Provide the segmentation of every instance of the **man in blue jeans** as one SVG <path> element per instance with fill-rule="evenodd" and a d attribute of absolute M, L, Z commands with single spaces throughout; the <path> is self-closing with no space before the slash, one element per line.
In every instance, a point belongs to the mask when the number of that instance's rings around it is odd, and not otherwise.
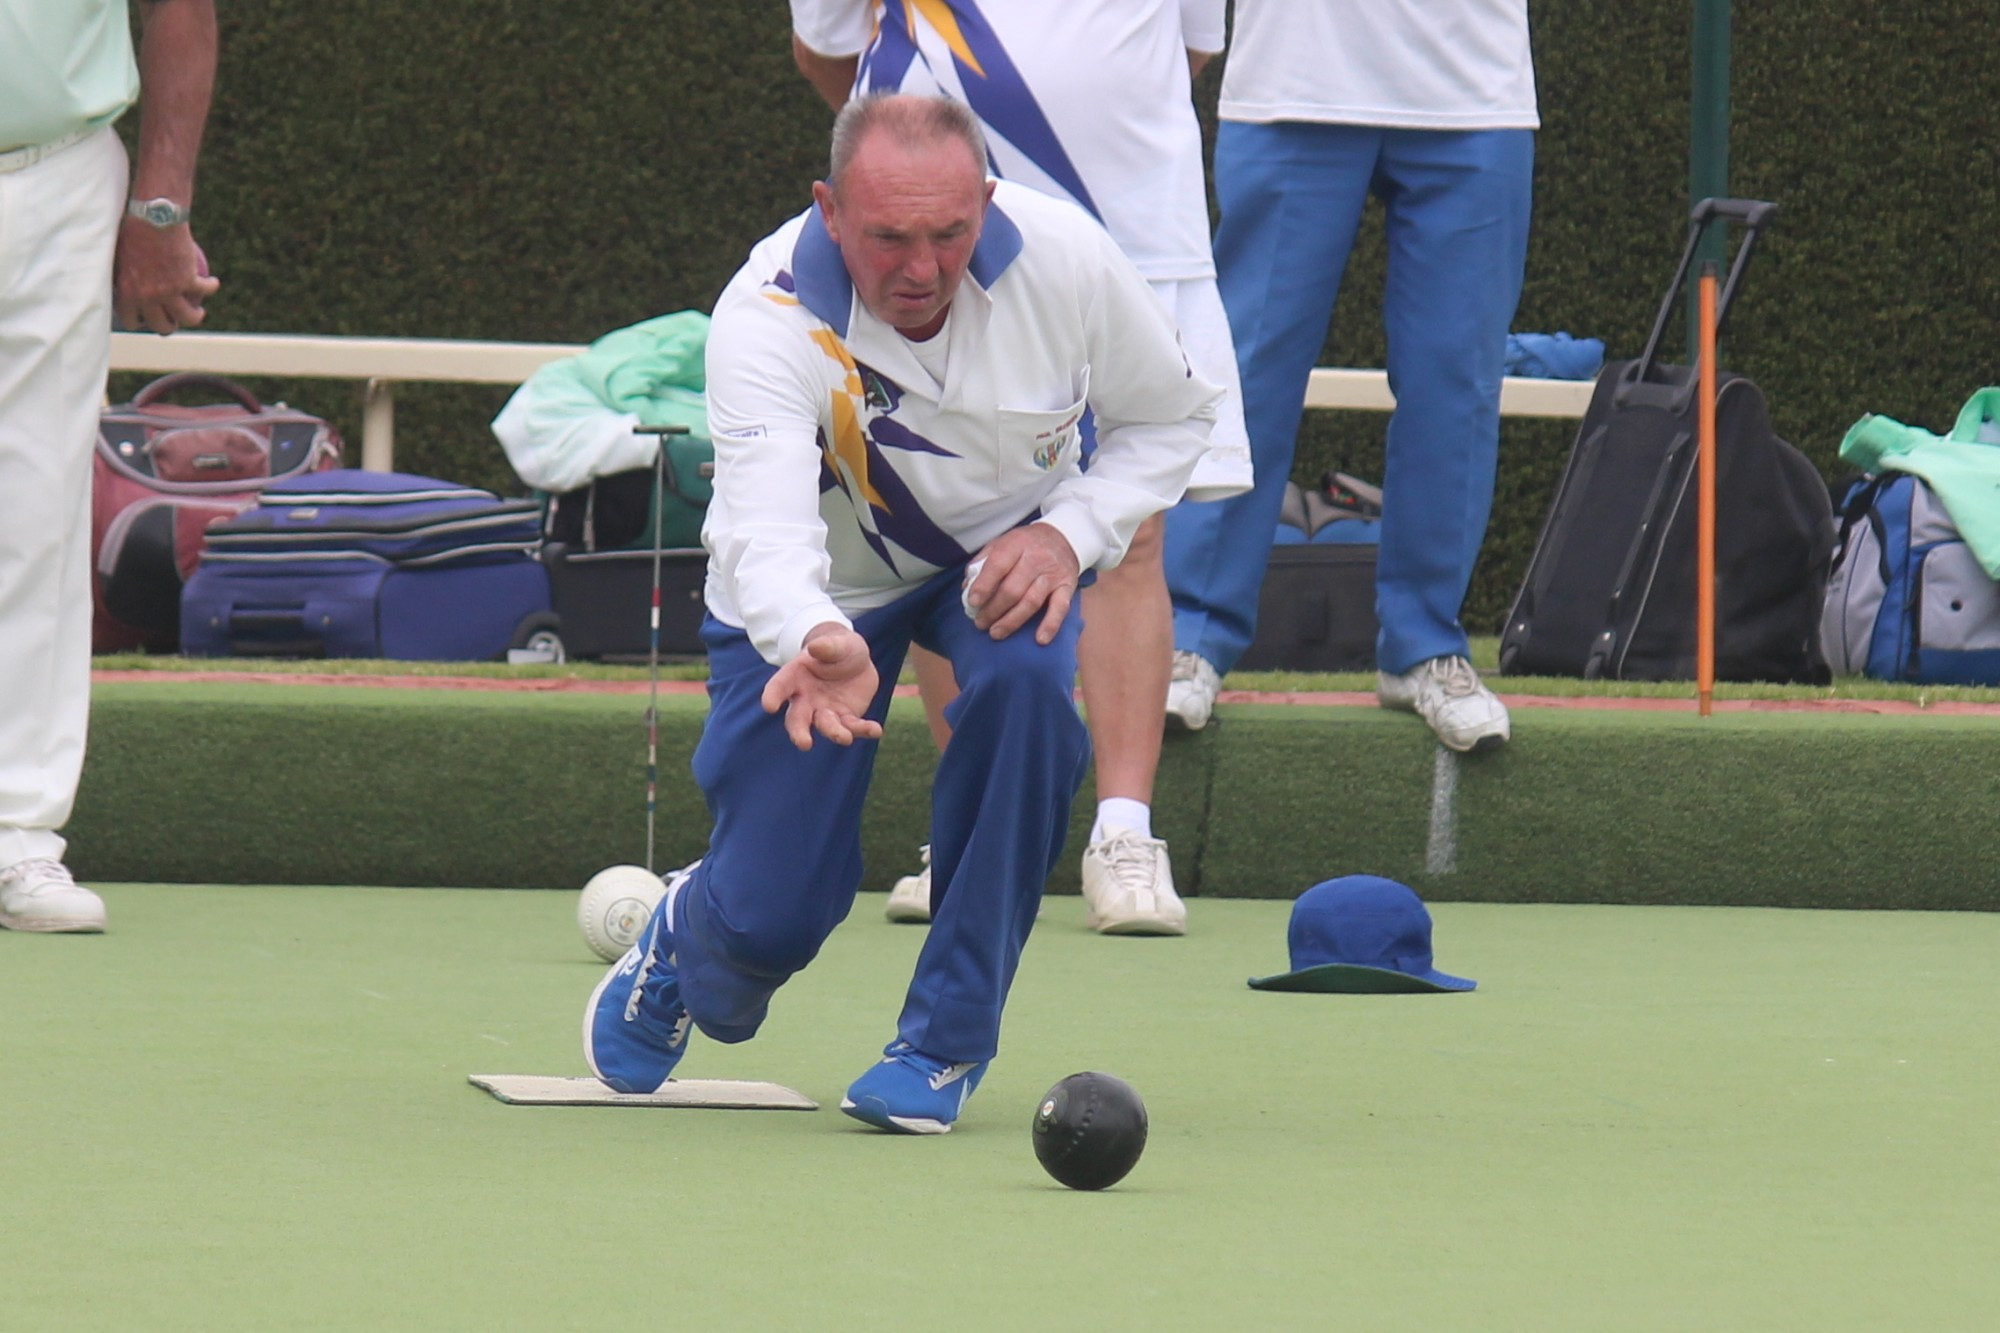
<path fill-rule="evenodd" d="M 1220 391 L 1190 371 L 1167 315 L 1111 237 L 1082 211 L 1016 183 L 990 181 L 979 123 L 960 102 L 896 94 L 850 100 L 835 120 L 830 178 L 814 187 L 815 206 L 759 243 L 717 303 L 707 348 L 707 406 L 717 465 L 706 523 L 710 713 L 693 764 L 715 823 L 706 856 L 674 877 L 637 945 L 606 975 L 587 1005 L 582 1038 L 591 1070 L 617 1091 L 652 1092 L 673 1073 L 693 1027 L 724 1043 L 750 1039 L 779 987 L 808 963 L 851 908 L 861 875 L 859 820 L 893 683 L 912 642 L 947 659 L 960 687 L 932 791 L 933 918 L 891 1044 L 842 1099 L 842 1110 L 891 1132 L 948 1131 L 997 1050 L 1002 1008 L 1088 764 L 1089 740 L 1073 698 L 1080 619 L 1070 607 L 1086 571 L 1117 565 L 1141 524 L 1181 496 L 1206 446 Z M 1098 422 L 1091 470 L 1079 468 L 1085 410 Z"/>
<path fill-rule="evenodd" d="M 1214 245 L 1219 284 L 1236 346 L 1257 483 L 1249 494 L 1214 504 L 1178 507 L 1167 516 L 1166 571 L 1175 606 L 1175 663 L 1168 722 L 1195 730 L 1207 723 L 1221 679 L 1253 640 L 1258 594 L 1293 453 L 1307 379 L 1321 349 L 1356 228 L 1371 192 L 1384 202 L 1389 260 L 1384 305 L 1389 383 L 1399 402 L 1388 427 L 1378 576 L 1378 697 L 1383 706 L 1417 711 L 1446 746 L 1463 752 L 1499 746 L 1510 736 L 1507 710 L 1473 672 L 1459 613 L 1488 520 L 1497 459 L 1499 391 L 1507 332 L 1519 297 L 1527 241 L 1536 107 L 1525 0 L 1239 0 L 1221 100 L 1214 176 L 1222 214 Z"/>

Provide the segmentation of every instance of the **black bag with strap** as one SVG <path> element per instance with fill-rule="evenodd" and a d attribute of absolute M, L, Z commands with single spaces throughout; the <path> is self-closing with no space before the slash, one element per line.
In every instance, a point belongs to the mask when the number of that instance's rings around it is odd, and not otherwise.
<path fill-rule="evenodd" d="M 663 455 L 658 464 L 602 476 L 575 490 L 543 497 L 543 561 L 549 572 L 552 602 L 561 622 L 563 647 L 570 658 L 642 660 L 651 648 L 650 610 L 656 524 L 659 533 L 661 594 L 659 646 L 662 653 L 682 658 L 705 653 L 700 637 L 707 556 L 700 543 L 700 530 L 713 489 L 714 455 L 711 439 L 696 435 L 662 435 Z"/>
<path fill-rule="evenodd" d="M 1600 376 L 1524 579 L 1502 632 L 1499 659 L 1502 673 L 1630 680 L 1693 680 L 1696 668 L 1696 578 L 1698 367 L 1660 363 L 1658 351 L 1706 225 L 1718 217 L 1746 226 L 1718 302 L 1717 327 L 1733 303 L 1753 246 L 1777 208 L 1766 202 L 1709 199 L 1694 208 L 1681 260 L 1641 358 L 1608 364 Z M 1831 678 L 1817 636 L 1835 536 L 1828 487 L 1812 463 L 1773 432 L 1763 392 L 1741 374 L 1717 373 L 1716 674 L 1719 680 L 1823 683 Z"/>

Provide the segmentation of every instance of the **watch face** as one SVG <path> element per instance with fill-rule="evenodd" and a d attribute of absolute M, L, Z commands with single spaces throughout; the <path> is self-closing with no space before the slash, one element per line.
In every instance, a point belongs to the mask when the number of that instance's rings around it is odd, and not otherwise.
<path fill-rule="evenodd" d="M 131 214 L 156 228 L 164 228 L 187 222 L 189 212 L 166 197 L 143 201 L 133 201 L 127 208 Z"/>

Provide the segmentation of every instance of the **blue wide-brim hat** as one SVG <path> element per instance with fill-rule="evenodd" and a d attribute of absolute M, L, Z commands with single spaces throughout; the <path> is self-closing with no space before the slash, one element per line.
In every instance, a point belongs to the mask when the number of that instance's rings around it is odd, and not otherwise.
<path fill-rule="evenodd" d="M 1432 918 L 1417 894 L 1406 885 L 1374 875 L 1352 875 L 1325 881 L 1310 888 L 1295 901 L 1288 930 L 1291 971 L 1248 981 L 1250 986 L 1260 990 L 1335 993 L 1396 993 L 1470 991 L 1477 982 L 1441 972 L 1433 966 Z"/>

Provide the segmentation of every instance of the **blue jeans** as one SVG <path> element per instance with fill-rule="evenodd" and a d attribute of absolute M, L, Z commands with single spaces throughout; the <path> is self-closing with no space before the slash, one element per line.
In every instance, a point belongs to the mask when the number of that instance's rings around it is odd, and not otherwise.
<path fill-rule="evenodd" d="M 868 640 L 882 683 L 867 716 L 882 720 L 907 647 L 913 640 L 949 659 L 962 691 L 946 712 L 954 728 L 933 782 L 932 842 L 933 920 L 906 997 L 897 1035 L 928 1054 L 957 1063 L 989 1059 L 996 1053 L 1002 1008 L 1050 872 L 1058 859 L 1089 758 L 1088 734 L 1073 701 L 1080 616 L 1073 610 L 1051 645 L 1037 645 L 1030 626 L 998 642 L 975 627 L 960 605 L 961 569 L 943 572 L 896 602 L 856 617 L 855 628 Z M 761 1024 L 774 991 L 809 963 L 850 909 L 862 876 L 859 821 L 879 742 L 842 747 L 818 736 L 806 753 L 792 747 L 780 715 L 765 714 L 759 699 L 773 672 L 742 632 L 709 619 L 702 629 L 710 660 L 710 714 L 692 764 L 714 820 L 709 849 L 681 897 L 674 935 L 681 996 L 701 1032 L 724 1043 L 748 1040 Z"/>
<path fill-rule="evenodd" d="M 1399 401 L 1386 433 L 1385 504 L 1377 576 L 1378 666 L 1396 674 L 1432 657 L 1468 651 L 1458 617 L 1489 515 L 1497 460 L 1499 391 L 1506 339 L 1520 293 L 1529 225 L 1533 132 L 1397 130 L 1324 123 L 1221 124 L 1214 171 L 1222 215 L 1215 242 L 1218 282 L 1236 346 L 1257 484 L 1246 494 L 1222 502 L 1178 505 L 1166 518 L 1165 565 L 1174 603 L 1176 648 L 1196 652 L 1226 673 L 1254 638 L 1258 595 L 1295 446 L 1307 378 L 1325 342 L 1332 309 L 1367 197 L 1372 191 L 1385 203 L 1388 253 L 1384 314 L 1389 382 Z"/>

